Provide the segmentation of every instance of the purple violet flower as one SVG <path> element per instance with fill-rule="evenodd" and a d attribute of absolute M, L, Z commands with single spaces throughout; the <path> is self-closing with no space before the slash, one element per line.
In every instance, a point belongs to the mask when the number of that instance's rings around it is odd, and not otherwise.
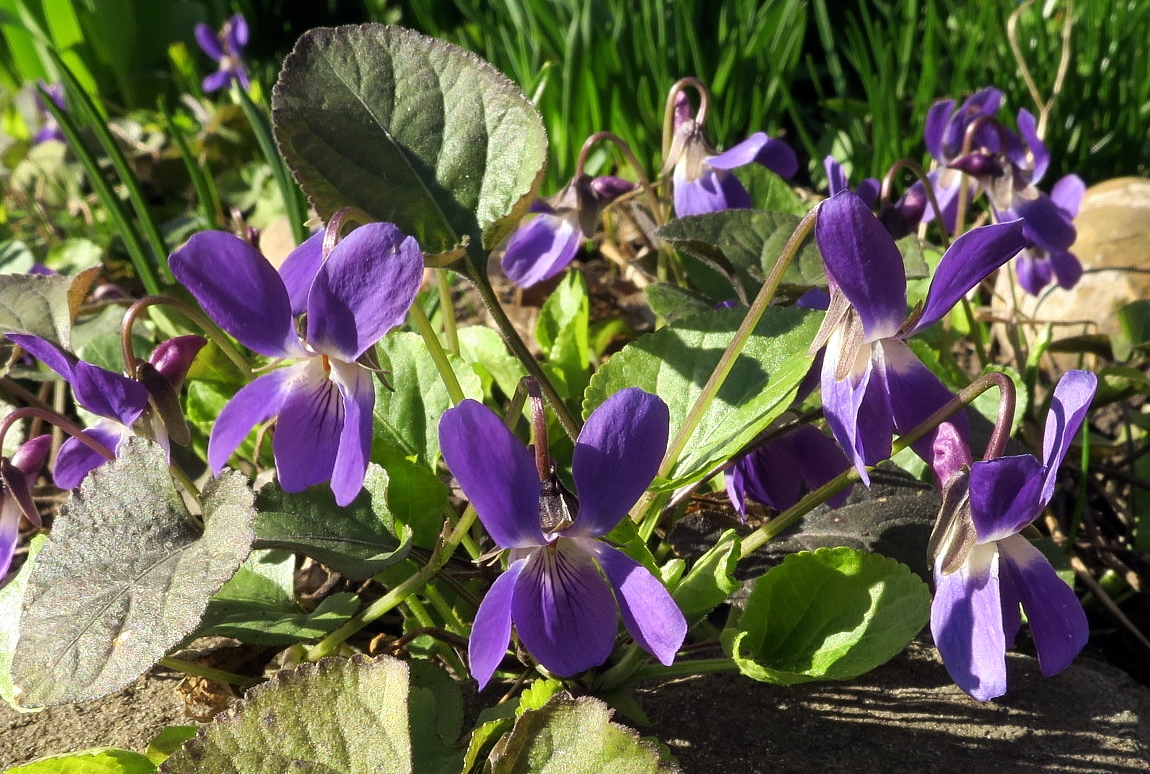
<path fill-rule="evenodd" d="M 179 406 L 177 395 L 195 356 L 207 341 L 203 337 L 191 335 L 175 337 L 158 345 L 147 362 L 137 364 L 140 382 L 80 360 L 73 354 L 48 341 L 29 334 L 8 334 L 8 338 L 63 377 L 71 385 L 74 398 L 81 407 L 102 418 L 83 432 L 115 454 L 134 433 L 149 437 L 169 451 L 169 434 L 180 443 L 186 443 L 187 427 Z M 65 490 L 77 487 L 88 473 L 105 463 L 107 459 L 76 438 L 69 438 L 60 446 L 53 468 L 53 478 L 58 487 Z"/>
<path fill-rule="evenodd" d="M 798 170 L 798 160 L 793 150 L 783 141 L 769 137 L 758 131 L 720 154 L 711 146 L 700 124 L 689 113 L 689 103 L 685 94 L 679 91 L 675 108 L 675 131 L 666 164 L 673 167 L 672 179 L 674 208 L 677 217 L 751 207 L 752 203 L 748 191 L 730 170 L 755 162 L 784 178 L 792 177 Z"/>
<path fill-rule="evenodd" d="M 224 231 L 199 232 L 169 258 L 172 273 L 218 325 L 246 346 L 264 356 L 294 361 L 292 365 L 266 373 L 239 390 L 219 415 L 209 438 L 208 463 L 216 474 L 255 425 L 278 416 L 273 448 L 281 487 L 292 493 L 329 480 L 338 505 L 348 505 L 361 490 L 370 452 L 375 395 L 371 370 L 355 362 L 393 327 L 402 323 L 420 288 L 424 264 L 418 243 L 387 222 L 360 226 L 337 243 L 325 260 L 322 254 L 323 232 L 315 234 L 289 255 L 278 272 L 252 245 Z M 300 314 L 306 314 L 305 322 L 296 323 Z"/>
<path fill-rule="evenodd" d="M 8 573 L 19 536 L 19 523 L 22 515 L 35 525 L 40 526 L 41 521 L 32 496 L 32 487 L 49 454 L 51 446 L 51 435 L 40 435 L 25 442 L 13 455 L 11 461 L 0 457 L 0 580 Z"/>
<path fill-rule="evenodd" d="M 725 485 L 730 501 L 742 520 L 746 518 L 746 501 L 748 497 L 780 512 L 796 504 L 801 498 L 804 485 L 812 491 L 825 484 L 849 468 L 851 464 L 838 444 L 815 427 L 804 424 L 789 430 L 759 447 L 734 463 L 725 473 Z M 847 487 L 826 502 L 833 509 L 845 504 L 852 487 Z"/>
<path fill-rule="evenodd" d="M 590 415 L 576 442 L 571 470 L 578 499 L 556 486 L 550 497 L 559 497 L 572 518 L 553 532 L 544 532 L 541 520 L 544 493 L 533 454 L 490 409 L 470 399 L 445 412 L 439 425 L 442 456 L 497 546 L 510 552 L 508 568 L 494 583 L 478 608 L 468 647 L 471 670 L 481 687 L 486 685 L 507 650 L 513 623 L 523 645 L 548 671 L 567 677 L 603 663 L 610 656 L 618 629 L 618 610 L 633 640 L 667 666 L 671 663 L 686 634 L 685 618 L 661 582 L 640 564 L 602 540 L 621 520 L 650 484 L 665 452 L 669 429 L 669 412 L 662 400 L 635 387 L 617 392 Z"/>
<path fill-rule="evenodd" d="M 529 287 L 555 276 L 570 264 L 577 254 L 583 239 L 593 237 L 601 210 L 609 202 L 635 188 L 633 183 L 614 176 L 601 176 L 593 179 L 586 175 L 580 175 L 571 181 L 559 194 L 546 200 L 538 200 L 532 204 L 531 211 L 539 214 L 528 223 L 517 230 L 510 238 L 501 261 L 503 272 L 519 287 Z"/>
<path fill-rule="evenodd" d="M 204 78 L 202 85 L 204 92 L 209 93 L 225 88 L 231 81 L 236 80 L 245 89 L 250 88 L 250 81 L 243 58 L 243 50 L 249 41 L 249 28 L 243 16 L 237 13 L 225 22 L 220 31 L 216 33 L 205 23 L 196 24 L 194 32 L 198 44 L 206 54 L 218 63 L 218 70 Z"/>
<path fill-rule="evenodd" d="M 1082 423 L 1097 386 L 1097 377 L 1088 371 L 1067 371 L 1055 389 L 1045 425 L 1042 462 L 1031 455 L 1010 456 L 977 462 L 953 480 L 944 497 L 944 509 L 931 541 L 936 589 L 931 611 L 931 629 L 938 649 L 953 680 L 964 692 L 983 702 L 1006 693 L 1005 651 L 1012 646 L 1021 624 L 1020 605 L 1026 614 L 1043 676 L 1050 677 L 1068 666 L 1086 644 L 1089 632 L 1085 614 L 1074 591 L 1060 579 L 1044 555 L 1019 533 L 1040 515 L 1054 493 L 1056 473 Z"/>
<path fill-rule="evenodd" d="M 55 118 L 48 110 L 44 101 L 44 93 L 61 110 L 65 110 L 63 84 L 48 84 L 40 82 L 43 94 L 38 88 L 35 92 L 35 101 L 38 112 L 42 120 L 41 127 L 32 139 L 32 144 L 37 145 L 51 140 L 66 141 L 64 134 Z"/>
<path fill-rule="evenodd" d="M 1022 225 L 1018 221 L 975 228 L 958 238 L 945 253 L 932 280 L 923 309 L 908 319 L 905 268 L 893 238 L 858 196 L 847 191 L 821 202 L 814 233 L 825 263 L 831 295 L 830 307 L 811 349 L 812 354 L 826 344 L 821 380 L 824 411 L 830 430 L 856 466 L 864 483 L 870 484 L 866 468 L 890 456 L 892 432 L 906 433 L 951 399 L 951 393 L 914 355 L 905 340 L 939 321 L 975 285 L 1023 248 Z M 960 413 L 913 445 L 916 452 L 932 466 L 940 485 L 969 460 L 965 417 Z"/>
<path fill-rule="evenodd" d="M 1036 296 L 1054 280 L 1062 289 L 1072 289 L 1083 275 L 1082 265 L 1076 256 L 1068 250 L 1047 250 L 1032 244 L 1017 256 L 1016 267 L 1019 283 L 1028 294 Z M 1049 197 L 1066 220 L 1072 222 L 1076 216 L 1085 191 L 1085 183 L 1076 175 L 1063 176 L 1054 186 Z"/>
<path fill-rule="evenodd" d="M 896 203 L 884 205 L 879 213 L 879 219 L 895 239 L 900 239 L 912 233 L 921 221 L 928 202 L 925 189 L 921 181 L 916 181 Z M 840 164 L 831 155 L 824 158 L 824 168 L 827 175 L 829 192 L 831 196 L 844 190 L 850 190 L 849 181 Z M 879 203 L 881 188 L 881 182 L 874 178 L 866 178 L 853 190 L 873 211 Z"/>

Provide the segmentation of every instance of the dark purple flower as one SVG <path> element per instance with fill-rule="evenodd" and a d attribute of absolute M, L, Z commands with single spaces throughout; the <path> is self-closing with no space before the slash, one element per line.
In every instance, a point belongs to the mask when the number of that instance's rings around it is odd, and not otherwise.
<path fill-rule="evenodd" d="M 864 482 L 870 484 L 866 468 L 890 456 L 892 431 L 904 433 L 914 428 L 952 398 L 951 393 L 916 357 L 904 340 L 942 319 L 965 293 L 1025 246 L 1019 221 L 976 228 L 958 238 L 945 253 L 933 278 L 921 313 L 908 319 L 905 271 L 902 258 L 891 236 L 858 196 L 848 191 L 821 202 L 814 234 L 823 256 L 831 292 L 831 304 L 811 351 L 826 345 L 821 378 L 824 412 L 834 437 L 852 459 Z M 913 445 L 916 452 L 931 464 L 941 485 L 967 461 L 965 416 L 959 414 Z"/>
<path fill-rule="evenodd" d="M 611 653 L 618 629 L 618 612 L 634 640 L 664 664 L 671 664 L 687 630 L 684 617 L 663 584 L 639 563 L 600 539 L 614 528 L 652 482 L 668 441 L 669 411 L 661 399 L 633 387 L 617 392 L 590 415 L 576 442 L 572 466 L 577 498 L 563 492 L 563 502 L 572 520 L 554 532 L 544 532 L 541 520 L 543 490 L 532 452 L 506 428 L 498 416 L 478 402 L 468 399 L 443 414 L 439 428 L 443 458 L 497 546 L 510 552 L 508 569 L 497 579 L 479 606 L 470 638 L 469 653 L 472 674 L 483 688 L 507 651 L 513 623 L 523 645 L 547 670 L 566 677 L 603 663 Z"/>
<path fill-rule="evenodd" d="M 672 183 L 675 213 L 679 217 L 739 208 L 749 208 L 753 205 L 746 189 L 730 170 L 755 162 L 784 178 L 792 177 L 798 171 L 798 162 L 793 150 L 783 141 L 771 138 L 759 131 L 720 154 L 711 146 L 699 123 L 683 107 L 687 99 L 680 91 L 675 113 L 675 133 L 666 164 L 673 165 Z"/>
<path fill-rule="evenodd" d="M 781 512 L 796 504 L 801 497 L 804 485 L 811 490 L 817 489 L 851 467 L 851 463 L 839 446 L 817 428 L 804 424 L 789 430 L 759 447 L 736 462 L 725 473 L 726 490 L 732 505 L 744 520 L 746 515 L 746 501 L 747 497 Z M 840 507 L 851 493 L 850 486 L 826 501 L 831 508 Z"/>
<path fill-rule="evenodd" d="M 242 55 L 249 39 L 249 28 L 242 14 L 237 13 L 225 22 L 220 31 L 216 33 L 205 23 L 197 24 L 194 31 L 197 42 L 205 53 L 218 63 L 218 70 L 204 78 L 202 85 L 204 91 L 210 93 L 226 87 L 232 80 L 236 80 L 245 89 L 250 88 L 250 81 Z"/>
<path fill-rule="evenodd" d="M 879 219 L 896 240 L 907 236 L 916 228 L 923 217 L 927 202 L 925 189 L 921 181 L 916 181 L 897 202 L 885 204 L 879 213 Z M 828 177 L 829 192 L 831 196 L 845 190 L 850 190 L 849 181 L 840 164 L 831 156 L 824 158 L 824 168 Z M 881 184 L 876 178 L 866 178 L 854 191 L 872 211 L 879 203 Z"/>
<path fill-rule="evenodd" d="M 169 450 L 169 433 L 176 427 L 186 428 L 176 397 L 195 356 L 207 340 L 193 335 L 176 337 L 158 345 L 147 363 L 138 364 L 141 382 L 79 360 L 76 356 L 52 343 L 28 334 L 7 334 L 10 339 L 60 375 L 71 385 L 74 398 L 81 407 L 102 418 L 83 432 L 114 453 L 134 434 L 144 435 Z M 60 489 L 74 489 L 90 471 L 105 463 L 107 459 L 76 438 L 69 438 L 60 446 L 53 468 L 54 481 Z"/>
<path fill-rule="evenodd" d="M 220 413 L 209 438 L 208 463 L 216 474 L 254 426 L 278 416 L 273 448 L 279 480 L 284 491 L 295 492 L 329 480 L 339 506 L 348 504 L 361 490 L 370 452 L 374 395 L 372 371 L 355 362 L 393 327 L 402 323 L 420 287 L 424 265 L 418 244 L 389 223 L 372 223 L 358 228 L 339 241 L 325 260 L 322 255 L 323 232 L 316 234 L 289 255 L 278 272 L 252 245 L 226 232 L 212 231 L 196 234 L 169 259 L 172 272 L 215 322 L 247 347 L 264 356 L 294 361 L 291 366 L 270 371 L 239 390 Z M 296 326 L 299 314 L 307 317 Z"/>
<path fill-rule="evenodd" d="M 0 580 L 6 575 L 11 565 L 11 561 L 19 536 L 19 523 L 22 515 L 35 525 L 42 524 L 32 496 L 32 487 L 49 454 L 51 446 L 51 435 L 40 435 L 25 442 L 13 455 L 11 461 L 0 457 Z"/>
<path fill-rule="evenodd" d="M 635 188 L 634 184 L 613 176 L 601 176 L 593 179 L 586 175 L 580 175 L 574 179 L 557 195 L 547 200 L 537 200 L 531 207 L 532 212 L 538 213 L 530 222 L 516 231 L 510 238 L 501 261 L 503 271 L 514 283 L 522 287 L 529 287 L 551 278 L 563 270 L 576 256 L 583 240 L 594 236 L 600 212 L 607 203 Z"/>
<path fill-rule="evenodd" d="M 1043 554 L 1019 533 L 1039 516 L 1053 495 L 1056 474 L 1084 417 L 1096 390 L 1097 377 L 1086 371 L 1068 371 L 1056 386 L 1045 426 L 1042 462 L 1029 454 L 974 462 L 968 473 L 955 478 L 946 499 L 954 506 L 940 515 L 939 538 L 933 558 L 936 589 L 931 612 L 931 630 L 949 673 L 959 687 L 974 698 L 983 702 L 1006 693 L 1005 651 L 1012 646 L 1021 624 L 1019 606 L 1026 614 L 1043 676 L 1050 677 L 1068 666 L 1085 645 L 1089 633 L 1086 618 L 1076 594 L 1058 575 Z"/>
<path fill-rule="evenodd" d="M 1017 256 L 1016 267 L 1019 283 L 1030 295 L 1037 295 L 1053 281 L 1064 289 L 1072 289 L 1082 276 L 1083 268 L 1076 256 L 1068 250 L 1047 250 L 1032 244 Z M 1050 200 L 1059 210 L 1066 221 L 1072 222 L 1078 211 L 1085 189 L 1085 183 L 1076 175 L 1066 175 L 1055 184 L 1050 195 Z"/>
<path fill-rule="evenodd" d="M 54 116 L 50 113 L 44 101 L 44 94 L 61 110 L 65 110 L 63 84 L 47 84 L 40 82 L 43 93 L 38 88 L 35 93 L 35 100 L 38 112 L 42 120 L 41 127 L 32 139 L 32 144 L 37 145 L 52 140 L 64 142 L 66 138 Z"/>

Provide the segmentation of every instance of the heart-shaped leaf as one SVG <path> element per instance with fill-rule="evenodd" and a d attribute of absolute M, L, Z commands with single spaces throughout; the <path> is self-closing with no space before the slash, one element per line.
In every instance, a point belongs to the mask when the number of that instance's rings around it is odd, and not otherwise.
<path fill-rule="evenodd" d="M 812 362 L 807 355 L 823 313 L 803 309 L 769 306 L 718 393 L 704 413 L 684 451 L 671 470 L 669 480 L 659 488 L 672 489 L 700 479 L 731 458 L 785 409 Z M 594 375 L 583 402 L 584 417 L 611 395 L 626 387 L 638 387 L 661 397 L 669 406 L 672 438 L 683 423 L 746 314 L 745 307 L 710 311 L 675 323 L 634 341 L 613 357 Z"/>
<path fill-rule="evenodd" d="M 343 206 L 355 206 L 415 237 L 428 255 L 448 253 L 467 246 L 477 267 L 485 267 L 485 252 L 499 243 L 526 211 L 542 178 L 546 156 L 546 134 L 538 112 L 512 82 L 481 59 L 453 45 L 402 28 L 371 24 L 308 30 L 285 61 L 272 97 L 275 138 L 295 177 L 317 211 L 326 219 Z"/>
<path fill-rule="evenodd" d="M 819 680 L 845 680 L 859 676 L 886 662 L 904 648 L 928 621 L 931 596 L 926 584 L 904 565 L 881 555 L 841 547 L 794 554 L 756 580 L 736 627 L 723 631 L 724 648 L 743 674 L 760 681 L 788 685 Z"/>
<path fill-rule="evenodd" d="M 204 530 L 196 526 L 172 480 L 164 451 L 156 444 L 136 438 L 122 448 L 118 459 L 96 469 L 62 508 L 29 577 L 12 671 L 18 701 L 25 706 L 43 706 L 96 698 L 121 689 L 151 667 L 197 628 L 209 600 L 236 571 L 250 550 L 253 495 L 243 476 L 230 470 L 207 484 L 202 495 Z"/>

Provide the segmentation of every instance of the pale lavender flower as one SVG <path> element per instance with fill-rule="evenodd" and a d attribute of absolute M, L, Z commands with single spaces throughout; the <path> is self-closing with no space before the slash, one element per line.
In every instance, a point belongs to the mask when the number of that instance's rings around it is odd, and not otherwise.
<path fill-rule="evenodd" d="M 245 89 L 250 88 L 250 81 L 243 58 L 243 50 L 249 41 L 249 28 L 243 16 L 237 13 L 225 22 L 220 31 L 216 33 L 205 23 L 197 24 L 194 31 L 197 42 L 205 53 L 219 64 L 217 71 L 205 77 L 202 83 L 203 90 L 208 93 L 220 90 L 235 80 Z"/>

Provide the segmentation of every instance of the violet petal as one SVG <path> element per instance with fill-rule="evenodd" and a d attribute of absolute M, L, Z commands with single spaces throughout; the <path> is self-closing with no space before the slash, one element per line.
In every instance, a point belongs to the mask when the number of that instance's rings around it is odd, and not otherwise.
<path fill-rule="evenodd" d="M 323 262 L 322 249 L 326 231 L 321 229 L 307 239 L 290 253 L 279 267 L 278 272 L 288 293 L 292 315 L 297 316 L 306 312 L 308 295 L 315 277 Z"/>
<path fill-rule="evenodd" d="M 1077 216 L 1086 188 L 1084 181 L 1078 175 L 1070 174 L 1061 178 L 1053 187 L 1050 194 L 1051 199 L 1065 215 L 1072 219 Z"/>
<path fill-rule="evenodd" d="M 296 357 L 302 353 L 294 327 L 288 293 L 280 276 L 263 255 L 248 243 L 226 232 L 207 231 L 194 234 L 184 246 L 171 255 L 169 262 L 173 275 L 189 291 L 212 320 L 242 343 L 259 354 L 271 357 Z"/>
<path fill-rule="evenodd" d="M 76 438 L 68 438 L 60 447 L 53 466 L 53 479 L 56 486 L 63 490 L 70 490 L 79 486 L 88 473 L 109 461 L 106 457 Z M 85 435 L 95 440 L 113 452 L 117 452 L 122 443 L 130 436 L 128 429 L 120 424 L 105 420 L 97 423 L 84 431 Z"/>
<path fill-rule="evenodd" d="M 500 548 L 520 548 L 541 546 L 547 543 L 540 526 L 539 504 L 540 484 L 532 453 L 510 432 L 493 412 L 481 403 L 468 399 L 443 414 L 439 424 L 441 453 L 448 468 L 458 481 L 465 496 L 476 508 L 479 519 Z"/>
<path fill-rule="evenodd" d="M 515 232 L 508 244 L 501 261 L 503 272 L 519 287 L 530 287 L 556 275 L 568 266 L 578 253 L 583 241 L 576 211 L 560 215 L 542 213 Z"/>
<path fill-rule="evenodd" d="M 392 328 L 403 323 L 421 285 L 424 266 L 421 251 L 415 239 L 404 235 L 391 223 L 370 223 L 354 230 L 336 245 L 315 276 L 308 298 L 307 341 L 321 351 L 350 361 L 355 360 Z"/>
<path fill-rule="evenodd" d="M 76 401 L 87 410 L 103 417 L 113 418 L 128 426 L 136 421 L 147 406 L 149 393 L 143 385 L 120 374 L 114 373 L 80 360 L 73 368 L 72 389 Z"/>
<path fill-rule="evenodd" d="M 1078 370 L 1069 370 L 1062 376 L 1055 388 L 1045 424 L 1043 446 L 1043 466 L 1045 470 L 1041 498 L 1043 504 L 1049 502 L 1053 494 L 1057 472 L 1086 415 L 1097 388 L 1097 377 L 1093 372 Z"/>
<path fill-rule="evenodd" d="M 845 191 L 820 203 L 815 229 L 815 236 L 829 276 L 838 286 L 854 307 L 863 323 L 867 342 L 894 335 L 900 328 L 906 316 L 906 282 L 903 261 L 893 239 L 865 203 L 853 192 Z"/>
<path fill-rule="evenodd" d="M 965 294 L 992 272 L 1014 256 L 1027 245 L 1023 235 L 1023 224 L 1016 221 L 974 228 L 957 238 L 943 256 L 931 282 L 922 314 L 907 336 L 926 329 L 946 316 Z"/>
<path fill-rule="evenodd" d="M 970 468 L 970 495 L 971 515 L 981 544 L 998 540 L 1018 533 L 1037 517 L 1043 505 L 1040 497 L 1043 469 L 1038 460 L 1031 455 L 1027 454 L 975 462 Z"/>
<path fill-rule="evenodd" d="M 273 449 L 280 486 L 287 492 L 298 492 L 331 479 L 345 421 L 345 406 L 340 388 L 325 374 L 320 358 L 315 358 L 297 370 L 297 377 L 286 391 L 279 412 L 273 443 Z"/>
<path fill-rule="evenodd" d="M 636 643 L 653 655 L 660 663 L 670 666 L 685 637 L 687 625 L 680 609 L 664 585 L 643 566 L 622 552 L 601 542 L 589 539 L 577 539 L 578 545 L 594 555 L 612 587 L 626 628 Z"/>
<path fill-rule="evenodd" d="M 225 55 L 216 32 L 210 26 L 205 23 L 197 23 L 194 29 L 194 35 L 199 46 L 209 57 L 218 62 Z"/>
<path fill-rule="evenodd" d="M 570 676 L 603 663 L 611 653 L 618 627 L 615 599 L 591 557 L 571 541 L 560 538 L 555 544 L 532 552 L 515 586 L 511 606 L 513 620 L 524 647 L 548 670 L 560 676 Z"/>
<path fill-rule="evenodd" d="M 979 701 L 987 701 L 1006 693 L 1005 641 L 998 574 L 999 555 L 994 544 L 977 545 L 963 566 L 949 575 L 935 574 L 936 589 L 931 608 L 931 632 L 948 672 L 959 688 Z"/>
<path fill-rule="evenodd" d="M 523 559 L 513 563 L 496 579 L 478 607 L 468 642 L 468 657 L 471 674 L 478 681 L 480 691 L 485 687 L 507 650 L 510 640 L 512 622 L 511 603 L 516 583 L 527 561 Z"/>
<path fill-rule="evenodd" d="M 572 473 L 579 502 L 579 511 L 568 534 L 592 537 L 598 537 L 611 531 L 638 500 L 654 478 L 666 449 L 669 432 L 669 410 L 661 398 L 636 388 L 627 388 L 612 395 L 589 416 L 576 441 L 572 464 Z"/>
<path fill-rule="evenodd" d="M 293 382 L 307 363 L 302 363 L 288 368 L 276 370 L 261 376 L 239 390 L 220 412 L 212 429 L 208 445 L 208 462 L 214 473 L 218 474 L 253 427 L 277 415 Z"/>
<path fill-rule="evenodd" d="M 370 371 L 358 365 L 331 361 L 332 379 L 338 386 L 341 393 L 344 409 L 344 423 L 335 460 L 331 485 L 337 505 L 344 506 L 354 500 L 362 488 L 371 450 L 373 410 L 375 399 L 373 377 Z"/>

